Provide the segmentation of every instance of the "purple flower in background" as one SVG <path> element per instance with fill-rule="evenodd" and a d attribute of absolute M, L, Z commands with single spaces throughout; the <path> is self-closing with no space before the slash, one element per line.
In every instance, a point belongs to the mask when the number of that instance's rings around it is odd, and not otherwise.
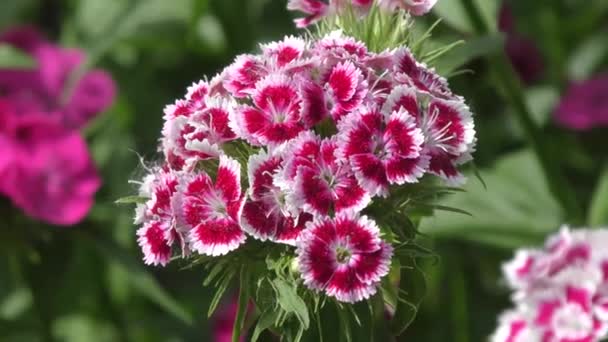
<path fill-rule="evenodd" d="M 537 80 L 542 74 L 544 67 L 544 63 L 540 52 L 535 43 L 531 40 L 518 33 L 515 27 L 515 22 L 511 8 L 506 2 L 503 2 L 499 15 L 498 26 L 500 31 L 506 34 L 505 50 L 515 70 L 524 83 L 530 84 Z"/>
<path fill-rule="evenodd" d="M 555 112 L 555 117 L 558 123 L 570 129 L 584 131 L 599 126 L 608 126 L 608 73 L 604 73 L 585 81 L 575 82 L 571 84 L 562 98 Z"/>
<path fill-rule="evenodd" d="M 33 27 L 19 27 L 0 34 L 0 43 L 7 43 L 31 55 L 37 61 L 37 67 L 33 69 L 0 69 L 0 94 L 10 100 L 14 105 L 18 114 L 25 112 L 43 112 L 57 117 L 62 124 L 69 128 L 76 129 L 80 128 L 96 115 L 108 108 L 111 104 L 115 94 L 115 86 L 110 76 L 103 71 L 95 70 L 87 72 L 76 79 L 72 79 L 74 73 L 85 62 L 85 54 L 80 50 L 63 48 L 45 40 Z"/>
<path fill-rule="evenodd" d="M 14 69 L 0 68 L 0 193 L 8 198 L 28 216 L 54 225 L 73 225 L 82 220 L 93 205 L 95 192 L 100 188 L 101 182 L 84 140 L 78 132 L 89 120 L 110 106 L 115 94 L 115 84 L 107 73 L 96 70 L 77 75 L 86 58 L 82 51 L 74 49 L 65 49 L 45 40 L 35 29 L 28 27 L 19 27 L 0 34 L 0 44 L 10 44 L 32 56 L 38 64 L 34 69 Z"/>
<path fill-rule="evenodd" d="M 10 198 L 12 202 L 29 216 L 55 225 L 72 225 L 83 219 L 93 204 L 94 196 L 101 182 L 87 149 L 84 139 L 76 132 L 68 130 L 57 121 L 55 115 L 32 113 L 20 116 L 11 111 L 10 104 L 0 102 L 0 122 L 4 122 L 0 128 L 0 192 Z"/>

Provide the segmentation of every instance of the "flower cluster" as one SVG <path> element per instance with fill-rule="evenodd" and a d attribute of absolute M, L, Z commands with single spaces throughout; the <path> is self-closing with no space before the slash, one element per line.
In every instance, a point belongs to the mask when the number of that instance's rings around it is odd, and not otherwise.
<path fill-rule="evenodd" d="M 195 253 L 210 256 L 223 255 L 246 243 L 247 236 L 263 241 L 295 246 L 300 273 L 307 286 L 346 302 L 360 301 L 374 294 L 380 279 L 388 273 L 393 249 L 382 237 L 378 224 L 361 213 L 372 201 L 387 198 L 395 186 L 418 182 L 425 174 L 435 174 L 454 185 L 464 181 L 458 166 L 470 159 L 476 140 L 471 114 L 463 99 L 450 91 L 446 80 L 416 60 L 406 47 L 378 53 L 368 51 L 365 44 L 334 31 L 315 42 L 292 37 L 261 46 L 262 54 L 240 56 L 218 76 L 192 85 L 184 98 L 166 107 L 161 149 L 166 161 L 143 180 L 139 194 L 148 200 L 138 206 L 136 221 L 142 225 L 137 234 L 147 263 L 165 265 L 171 259 L 173 246 L 179 246 L 182 254 Z"/>
<path fill-rule="evenodd" d="M 606 247 L 608 240 L 608 230 L 571 230 L 564 226 L 559 233 L 549 238 L 543 250 L 531 249 L 518 251 L 514 259 L 504 265 L 503 270 L 509 285 L 514 291 L 513 299 L 516 304 L 516 308 L 505 313 L 499 319 L 500 325 L 491 341 L 504 342 L 544 341 L 549 342 L 589 342 L 600 341 L 608 336 L 608 251 Z"/>
<path fill-rule="evenodd" d="M 368 14 L 372 6 L 375 4 L 385 11 L 391 11 L 404 10 L 414 15 L 419 16 L 428 13 L 437 2 L 437 0 L 336 0 L 329 0 L 329 2 L 321 0 L 289 0 L 287 7 L 289 10 L 302 12 L 307 16 L 303 18 L 299 18 L 295 20 L 296 26 L 302 28 L 313 24 L 326 17 L 336 15 L 349 8 L 353 10 L 359 15 L 363 16 Z"/>
<path fill-rule="evenodd" d="M 108 75 L 101 71 L 86 72 L 78 81 L 70 82 L 70 76 L 84 61 L 84 55 L 81 51 L 61 48 L 45 40 L 38 32 L 31 28 L 16 28 L 0 35 L 0 43 L 9 44 L 32 56 L 38 65 L 32 69 L 0 68 L 0 194 L 6 196 L 29 216 L 52 224 L 71 225 L 80 221 L 88 212 L 93 203 L 94 195 L 101 183 L 87 149 L 86 143 L 77 130 L 87 122 L 110 105 L 114 96 L 114 83 Z"/>

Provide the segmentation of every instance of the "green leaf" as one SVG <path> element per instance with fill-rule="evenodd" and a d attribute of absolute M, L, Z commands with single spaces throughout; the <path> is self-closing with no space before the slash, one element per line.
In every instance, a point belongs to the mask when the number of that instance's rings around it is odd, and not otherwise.
<path fill-rule="evenodd" d="M 272 327 L 277 319 L 279 312 L 278 310 L 268 309 L 263 312 L 258 320 L 252 336 L 251 338 L 251 342 L 256 342 L 263 331 Z"/>
<path fill-rule="evenodd" d="M 9 45 L 0 43 L 0 68 L 28 69 L 34 68 L 37 65 L 34 59 L 20 50 L 13 47 Z"/>
<path fill-rule="evenodd" d="M 191 314 L 184 310 L 178 302 L 174 299 L 160 286 L 155 278 L 149 273 L 145 269 L 140 261 L 133 259 L 130 253 L 114 243 L 100 236 L 92 236 L 89 232 L 88 234 L 79 232 L 83 236 L 81 240 L 91 244 L 110 264 L 122 269 L 129 274 L 128 279 L 131 285 L 140 293 L 186 324 L 192 324 L 192 319 Z"/>
<path fill-rule="evenodd" d="M 434 6 L 433 11 L 448 24 L 454 28 L 465 33 L 473 33 L 474 31 L 473 27 L 470 22 L 465 9 L 463 6 L 461 1 L 453 0 L 449 1 L 440 1 Z M 474 0 L 474 2 L 481 13 L 482 18 L 491 31 L 496 31 L 496 28 L 499 0 Z"/>
<path fill-rule="evenodd" d="M 207 316 L 210 317 L 212 316 L 220 302 L 224 294 L 228 288 L 233 277 L 233 274 L 227 274 L 222 280 L 217 287 L 215 291 L 216 291 L 209 305 Z"/>
<path fill-rule="evenodd" d="M 279 304 L 284 311 L 295 314 L 300 323 L 307 329 L 310 323 L 308 311 L 306 304 L 298 294 L 295 288 L 283 280 L 278 278 L 273 280 L 273 285 L 277 291 Z"/>
<path fill-rule="evenodd" d="M 574 51 L 570 57 L 567 66 L 568 78 L 572 80 L 584 80 L 592 76 L 597 69 L 601 64 L 602 60 L 608 55 L 608 35 L 604 32 L 600 32 L 584 40 Z"/>
<path fill-rule="evenodd" d="M 551 114 L 555 107 L 559 99 L 559 92 L 557 88 L 549 85 L 550 86 L 536 86 L 527 88 L 525 94 L 525 101 L 532 114 L 532 117 L 538 126 L 545 126 L 551 119 Z M 512 111 L 509 115 L 515 115 Z M 517 126 L 515 129 L 520 130 Z"/>
<path fill-rule="evenodd" d="M 341 328 L 343 334 L 340 334 L 340 340 L 344 339 L 348 342 L 352 342 L 353 340 L 352 331 L 350 323 L 350 319 L 348 313 L 348 311 L 342 307 L 341 306 L 341 305 L 337 303 L 336 308 Z"/>
<path fill-rule="evenodd" d="M 591 203 L 589 211 L 588 220 L 589 225 L 592 227 L 608 226 L 608 165 L 604 170 L 599 180 L 594 193 Z"/>
<path fill-rule="evenodd" d="M 247 266 L 243 265 L 240 272 L 239 279 L 239 290 L 238 305 L 237 312 L 233 327 L 232 342 L 239 342 L 242 331 L 244 327 L 244 322 L 249 302 L 249 274 L 247 270 Z"/>
<path fill-rule="evenodd" d="M 411 264 L 402 266 L 400 279 L 399 296 L 395 313 L 390 325 L 392 332 L 397 336 L 402 334 L 413 321 L 417 314 L 419 306 L 426 293 L 426 280 L 423 273 L 418 269 L 412 259 Z"/>
<path fill-rule="evenodd" d="M 538 162 L 530 151 L 526 150 L 506 156 L 499 160 L 494 168 L 480 171 L 487 184 L 487 189 L 478 182 L 470 180 L 465 187 L 467 192 L 450 195 L 440 200 L 440 205 L 457 208 L 470 212 L 473 217 L 439 211 L 434 216 L 422 219 L 419 229 L 422 233 L 439 238 L 448 238 L 472 241 L 503 248 L 508 247 L 512 248 L 521 246 L 521 244 L 535 244 L 543 240 L 547 234 L 558 229 L 563 222 L 564 214 L 561 208 L 549 191 Z"/>
<path fill-rule="evenodd" d="M 141 204 L 146 203 L 149 199 L 145 197 L 137 196 L 133 195 L 135 196 L 128 196 L 120 198 L 114 202 L 116 203 L 114 204 Z"/>
<path fill-rule="evenodd" d="M 504 44 L 504 38 L 502 34 L 497 33 L 484 36 L 476 37 L 466 41 L 465 43 L 454 48 L 438 59 L 434 65 L 438 72 L 443 75 L 448 75 L 477 58 L 494 54 L 502 51 Z"/>

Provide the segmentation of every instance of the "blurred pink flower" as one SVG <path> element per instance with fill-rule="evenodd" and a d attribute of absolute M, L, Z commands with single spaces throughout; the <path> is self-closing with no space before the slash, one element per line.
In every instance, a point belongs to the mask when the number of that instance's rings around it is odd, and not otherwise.
<path fill-rule="evenodd" d="M 221 307 L 213 322 L 212 328 L 213 338 L 213 342 L 231 342 L 234 323 L 236 318 L 238 308 L 237 299 L 232 299 L 229 303 Z M 241 336 L 240 340 L 241 342 L 245 341 L 244 336 Z M 248 312 L 252 309 L 251 304 L 248 308 Z"/>
<path fill-rule="evenodd" d="M 555 112 L 555 117 L 558 123 L 570 129 L 584 131 L 599 126 L 608 126 L 608 73 L 603 73 L 585 81 L 575 82 L 571 84 L 562 98 Z"/>
<path fill-rule="evenodd" d="M 77 71 L 85 61 L 85 55 L 81 50 L 63 48 L 47 41 L 33 27 L 18 27 L 0 34 L 0 43 L 7 43 L 31 55 L 37 61 L 37 67 L 33 69 L 0 69 L 0 92 L 14 104 L 18 114 L 24 112 L 47 112 L 58 117 L 60 122 L 68 128 L 78 129 L 88 122 L 92 118 L 109 107 L 113 100 L 115 93 L 115 84 L 108 74 L 99 70 L 94 70 L 83 74 L 74 84 L 70 84 L 73 73 Z"/>
<path fill-rule="evenodd" d="M 513 67 L 523 82 L 527 84 L 531 84 L 541 76 L 544 68 L 544 64 L 541 53 L 534 42 L 530 39 L 517 32 L 512 11 L 509 5 L 504 1 L 499 13 L 498 26 L 500 31 L 505 33 L 506 38 L 505 47 L 506 53 L 510 60 Z"/>
<path fill-rule="evenodd" d="M 27 115 L 17 115 L 9 102 L 0 100 L 0 192 L 10 198 L 12 202 L 29 216 L 55 225 L 73 225 L 82 220 L 92 206 L 95 194 L 101 182 L 83 139 L 77 132 L 68 130 L 59 123 L 56 116 L 37 113 L 27 113 Z"/>

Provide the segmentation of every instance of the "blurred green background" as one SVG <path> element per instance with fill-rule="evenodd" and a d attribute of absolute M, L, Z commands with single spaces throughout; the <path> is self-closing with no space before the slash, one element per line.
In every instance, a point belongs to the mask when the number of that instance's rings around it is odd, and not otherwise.
<path fill-rule="evenodd" d="M 258 43 L 279 39 L 285 34 L 297 34 L 292 22 L 294 14 L 286 12 L 284 0 L 1 0 L 0 5 L 0 31 L 18 24 L 34 25 L 59 44 L 87 50 L 90 64 L 110 72 L 118 85 L 118 94 L 113 106 L 86 128 L 85 135 L 104 181 L 90 216 L 78 226 L 67 228 L 44 227 L 21 217 L 28 228 L 0 242 L 0 341 L 34 341 L 54 339 L 64 341 L 211 341 L 212 321 L 205 316 L 212 291 L 202 286 L 202 269 L 183 269 L 179 262 L 162 269 L 144 267 L 136 242 L 132 207 L 116 205 L 113 201 L 136 191 L 126 180 L 138 178 L 142 173 L 138 154 L 148 161 L 157 160 L 156 148 L 162 121 L 162 108 L 184 94 L 186 86 L 206 76 L 210 77 L 229 64 L 236 55 L 256 49 Z M 452 89 L 465 97 L 474 111 L 479 141 L 474 161 L 485 184 L 472 175 L 464 193 L 439 200 L 444 204 L 469 211 L 473 217 L 443 211 L 422 223 L 420 240 L 435 250 L 441 258 L 424 262 L 428 282 L 426 297 L 415 322 L 399 341 L 484 341 L 494 328 L 497 314 L 509 305 L 508 294 L 500 281 L 500 263 L 511 257 L 513 248 L 539 243 L 564 222 L 593 225 L 608 224 L 607 130 L 600 128 L 580 133 L 557 126 L 551 114 L 571 81 L 588 79 L 608 67 L 608 0 L 576 0 L 510 1 L 516 32 L 537 47 L 541 62 L 537 77 L 520 84 L 521 96 L 541 129 L 542 137 L 563 172 L 584 215 L 574 220 L 566 214 L 552 194 L 514 112 L 518 109 L 503 88 L 495 67 L 508 36 L 497 32 L 501 0 L 473 0 L 482 9 L 484 30 L 467 13 L 462 1 L 441 0 L 432 14 L 418 21 L 420 31 L 441 18 L 430 45 L 465 41 L 436 62 L 438 71 L 449 78 Z"/>

